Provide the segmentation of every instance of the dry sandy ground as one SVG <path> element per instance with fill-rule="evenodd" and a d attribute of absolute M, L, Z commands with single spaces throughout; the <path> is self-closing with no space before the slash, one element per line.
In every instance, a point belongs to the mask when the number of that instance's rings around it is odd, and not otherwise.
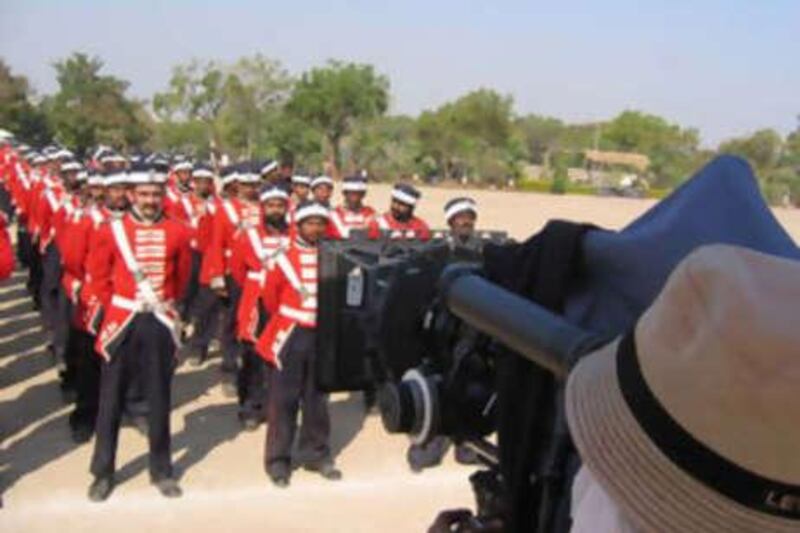
<path fill-rule="evenodd" d="M 451 462 L 423 474 L 411 474 L 405 464 L 406 438 L 386 435 L 377 416 L 364 417 L 359 397 L 343 395 L 332 398 L 333 446 L 346 479 L 333 485 L 305 472 L 297 473 L 289 490 L 276 490 L 268 482 L 261 467 L 264 433 L 239 433 L 235 404 L 223 398 L 218 387 L 218 359 L 199 369 L 181 368 L 174 382 L 173 444 L 176 467 L 182 473 L 183 499 L 170 501 L 161 498 L 146 480 L 146 441 L 133 429 L 123 429 L 120 439 L 119 470 L 120 485 L 106 504 L 91 504 L 86 498 L 91 445 L 75 446 L 69 440 L 67 426 L 68 409 L 60 401 L 55 374 L 42 350 L 42 335 L 23 288 L 24 278 L 19 274 L 0 288 L 0 426 L 2 433 L 0 485 L 4 507 L 0 515 L 1 531 L 229 531 L 271 530 L 276 531 L 423 531 L 438 509 L 472 504 L 467 478 L 471 470 Z M 481 227 L 507 230 L 517 238 L 526 237 L 552 218 L 588 221 L 610 228 L 620 228 L 646 210 L 653 203 L 640 200 L 539 195 L 484 191 L 473 193 L 481 207 Z M 443 226 L 442 206 L 456 191 L 426 188 L 419 212 L 435 226 Z M 796 240 L 800 240 L 800 211 L 777 210 L 777 216 Z M 375 186 L 370 194 L 373 205 L 385 206 L 389 187 Z"/>

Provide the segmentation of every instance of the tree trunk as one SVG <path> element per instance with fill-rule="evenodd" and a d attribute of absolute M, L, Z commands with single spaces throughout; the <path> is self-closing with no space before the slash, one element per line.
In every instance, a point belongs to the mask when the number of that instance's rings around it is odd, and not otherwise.
<path fill-rule="evenodd" d="M 340 159 L 341 157 L 341 136 L 330 136 L 328 140 L 331 147 L 332 155 L 332 160 L 331 165 L 332 169 L 331 176 L 334 180 L 339 181 L 341 177 L 340 167 L 341 163 Z"/>

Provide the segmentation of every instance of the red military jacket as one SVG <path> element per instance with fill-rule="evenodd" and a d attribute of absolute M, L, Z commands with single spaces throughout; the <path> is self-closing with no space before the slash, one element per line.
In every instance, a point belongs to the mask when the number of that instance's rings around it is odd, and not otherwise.
<path fill-rule="evenodd" d="M 153 312 L 157 319 L 169 329 L 177 347 L 179 340 L 177 324 L 178 316 L 175 306 L 176 301 L 182 297 L 189 280 L 191 268 L 191 252 L 189 244 L 189 234 L 183 225 L 162 215 L 158 220 L 151 222 L 143 220 L 133 209 L 119 220 L 107 222 L 99 230 L 86 265 L 90 294 L 102 308 L 103 318 L 95 346 L 97 352 L 107 359 L 112 357 L 132 319 L 140 312 Z M 117 238 L 114 233 L 114 227 L 120 227 L 124 232 L 137 263 L 141 277 L 135 276 L 126 263 Z M 155 309 L 148 303 L 142 279 L 147 280 L 155 293 L 159 304 Z"/>
<path fill-rule="evenodd" d="M 34 196 L 35 205 L 34 233 L 38 234 L 39 242 L 39 249 L 40 253 L 44 253 L 46 249 L 53 240 L 55 236 L 55 222 L 56 214 L 61 210 L 63 197 L 65 193 L 61 185 L 57 183 L 48 181 L 46 179 L 41 182 L 43 186 L 39 187 L 39 194 Z"/>
<path fill-rule="evenodd" d="M 207 200 L 200 197 L 191 192 L 175 192 L 173 197 L 175 201 L 169 202 L 165 200 L 164 212 L 169 217 L 182 222 L 189 228 L 191 236 L 191 246 L 193 250 L 200 251 L 206 250 L 211 240 L 212 224 L 211 211 L 215 209 L 213 200 Z"/>
<path fill-rule="evenodd" d="M 364 229 L 368 229 L 370 224 L 375 217 L 376 213 L 374 209 L 368 206 L 362 206 L 359 210 L 355 211 L 348 209 L 344 206 L 340 206 L 330 211 L 330 217 L 328 227 L 328 237 L 338 239 L 345 239 L 349 238 L 351 230 Z"/>
<path fill-rule="evenodd" d="M 40 223 L 42 204 L 49 201 L 44 194 L 48 188 L 53 188 L 60 191 L 60 184 L 55 180 L 44 174 L 47 171 L 40 168 L 34 168 L 29 176 L 31 187 L 29 193 L 29 198 L 28 205 L 30 214 L 28 221 L 29 231 L 35 238 L 39 239 L 41 222 Z M 57 207 L 51 206 L 52 211 Z"/>
<path fill-rule="evenodd" d="M 237 312 L 237 339 L 255 344 L 258 334 L 259 310 L 258 306 L 261 293 L 264 287 L 268 273 L 275 267 L 275 257 L 286 250 L 290 243 L 288 231 L 280 231 L 263 224 L 255 227 L 249 227 L 238 236 L 235 246 L 236 254 L 241 256 L 241 262 L 245 271 L 242 293 Z"/>
<path fill-rule="evenodd" d="M 84 208 L 81 204 L 81 199 L 77 194 L 67 193 L 65 192 L 62 196 L 60 207 L 53 216 L 51 220 L 52 227 L 50 231 L 53 236 L 53 241 L 61 254 L 63 250 L 66 245 L 66 235 L 70 227 L 79 221 L 83 217 Z"/>
<path fill-rule="evenodd" d="M 61 252 L 62 268 L 62 285 L 75 306 L 75 310 L 73 322 L 76 327 L 83 331 L 96 334 L 96 330 L 92 330 L 89 325 L 91 321 L 91 311 L 86 266 L 88 259 L 91 254 L 98 230 L 111 218 L 120 218 L 124 212 L 113 214 L 106 207 L 91 206 L 82 210 L 80 217 L 66 229 L 64 239 L 65 243 Z"/>
<path fill-rule="evenodd" d="M 188 222 L 188 218 L 184 212 L 184 207 L 182 204 L 183 197 L 191 195 L 191 189 L 182 190 L 178 185 L 176 177 L 171 173 L 169 177 L 168 182 L 165 188 L 165 194 L 163 208 L 165 215 L 178 218 Z"/>
<path fill-rule="evenodd" d="M 369 238 L 378 238 L 382 232 L 387 232 L 391 239 L 412 239 L 429 240 L 431 237 L 431 233 L 427 224 L 420 218 L 413 216 L 406 222 L 401 222 L 395 219 L 389 211 L 373 219 L 369 224 Z"/>
<path fill-rule="evenodd" d="M 25 161 L 15 161 L 11 160 L 7 166 L 9 191 L 14 205 L 16 214 L 20 222 L 28 226 L 30 197 L 32 186 L 29 176 L 30 172 L 30 168 Z"/>
<path fill-rule="evenodd" d="M 231 263 L 233 244 L 239 232 L 248 224 L 256 225 L 260 223 L 262 210 L 259 202 L 245 202 L 236 198 L 219 200 L 213 219 L 210 244 L 204 256 L 201 277 L 207 279 L 210 285 L 215 279 L 220 279 L 231 272 Z"/>
<path fill-rule="evenodd" d="M 286 252 L 278 255 L 275 261 L 275 268 L 269 272 L 261 296 L 265 307 L 270 316 L 270 321 L 257 340 L 256 347 L 257 353 L 268 362 L 280 368 L 283 349 L 295 327 L 300 326 L 308 328 L 316 328 L 318 275 L 318 250 L 316 246 L 311 246 L 296 238 L 292 242 Z"/>
<path fill-rule="evenodd" d="M 14 265 L 14 256 L 10 238 L 7 229 L 6 215 L 0 211 L 0 280 L 6 279 L 12 273 Z"/>

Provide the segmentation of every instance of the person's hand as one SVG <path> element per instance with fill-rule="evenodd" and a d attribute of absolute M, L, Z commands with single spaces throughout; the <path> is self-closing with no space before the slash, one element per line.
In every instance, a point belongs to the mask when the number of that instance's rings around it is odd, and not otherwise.
<path fill-rule="evenodd" d="M 462 531 L 461 528 L 468 524 L 473 516 L 472 512 L 467 509 L 453 509 L 440 512 L 433 523 L 428 529 L 428 533 L 448 533 L 456 531 Z"/>
<path fill-rule="evenodd" d="M 219 276 L 211 279 L 209 286 L 216 295 L 221 298 L 228 298 L 228 292 L 224 278 Z"/>
<path fill-rule="evenodd" d="M 428 529 L 428 533 L 450 533 L 454 532 L 463 533 L 501 533 L 504 531 L 502 519 L 495 519 L 483 520 L 476 518 L 470 510 L 466 509 L 455 509 L 443 511 L 439 514 L 434 522 Z"/>
<path fill-rule="evenodd" d="M 227 298 L 229 295 L 226 287 L 223 287 L 225 286 L 213 289 L 214 293 L 220 298 Z"/>

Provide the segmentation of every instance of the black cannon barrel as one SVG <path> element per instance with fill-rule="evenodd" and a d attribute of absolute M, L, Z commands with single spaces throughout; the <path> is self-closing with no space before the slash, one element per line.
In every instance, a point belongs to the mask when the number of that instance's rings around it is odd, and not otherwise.
<path fill-rule="evenodd" d="M 445 270 L 440 280 L 440 290 L 446 305 L 451 312 L 471 326 L 496 339 L 509 348 L 550 371 L 559 379 L 565 379 L 570 369 L 570 362 L 598 344 L 598 337 L 569 323 L 561 317 L 534 303 L 495 284 L 476 274 L 474 268 L 453 265 Z"/>

